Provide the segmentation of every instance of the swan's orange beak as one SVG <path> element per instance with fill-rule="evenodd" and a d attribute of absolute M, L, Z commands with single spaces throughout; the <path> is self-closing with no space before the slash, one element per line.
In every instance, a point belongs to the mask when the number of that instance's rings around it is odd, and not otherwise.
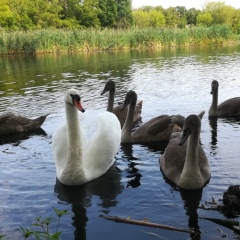
<path fill-rule="evenodd" d="M 75 100 L 74 103 L 74 104 L 79 111 L 84 112 L 85 112 L 85 110 L 82 106 L 80 101 Z"/>

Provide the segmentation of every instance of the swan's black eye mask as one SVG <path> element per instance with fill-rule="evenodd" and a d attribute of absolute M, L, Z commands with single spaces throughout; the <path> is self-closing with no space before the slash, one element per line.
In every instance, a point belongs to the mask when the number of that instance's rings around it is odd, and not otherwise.
<path fill-rule="evenodd" d="M 85 109 L 82 107 L 81 102 L 81 98 L 79 94 L 70 94 L 70 95 L 72 99 L 73 104 L 76 108 L 77 107 L 78 110 L 82 112 L 85 112 Z"/>
<path fill-rule="evenodd" d="M 80 102 L 81 100 L 81 99 L 80 95 L 76 94 L 70 94 L 70 95 L 72 98 L 73 104 L 75 101 Z"/>

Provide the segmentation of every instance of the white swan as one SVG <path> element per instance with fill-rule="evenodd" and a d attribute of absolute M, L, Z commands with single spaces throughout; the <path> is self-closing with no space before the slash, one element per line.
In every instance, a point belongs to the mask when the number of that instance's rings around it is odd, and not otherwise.
<path fill-rule="evenodd" d="M 97 120 L 97 130 L 88 142 L 87 141 L 85 132 L 80 126 L 78 109 L 83 112 L 86 111 L 82 108 L 78 91 L 74 89 L 71 89 L 66 92 L 64 100 L 65 100 L 66 123 L 58 128 L 53 135 L 52 141 L 57 177 L 62 184 L 69 185 L 80 185 L 97 178 L 104 174 L 112 165 L 114 163 L 115 157 L 120 145 L 121 133 L 121 129 L 120 124 L 115 115 L 109 112 L 104 112 L 99 114 Z"/>
<path fill-rule="evenodd" d="M 211 86 L 212 101 L 212 103 L 209 109 L 209 116 L 212 117 L 240 117 L 240 97 L 237 97 L 231 98 L 225 101 L 218 105 L 218 91 L 219 85 L 218 81 L 214 80 L 213 79 Z"/>
<path fill-rule="evenodd" d="M 121 109 L 123 104 L 124 103 L 117 103 L 119 104 L 113 107 L 114 103 L 115 91 L 116 88 L 115 83 L 113 80 L 108 80 L 105 85 L 103 90 L 101 94 L 102 95 L 107 92 L 109 92 L 108 99 L 107 111 L 112 112 L 116 115 L 120 122 L 122 128 L 125 122 L 128 110 L 128 107 L 127 107 L 123 110 Z M 142 108 L 143 101 L 141 99 L 136 105 L 134 113 L 133 122 L 133 126 L 141 120 L 141 116 Z"/>
<path fill-rule="evenodd" d="M 209 165 L 208 160 L 199 142 L 200 133 L 201 127 L 201 120 L 199 116 L 195 115 L 190 115 L 184 120 L 183 132 L 181 132 L 181 129 L 175 125 L 169 142 L 162 157 L 159 160 L 161 169 L 166 178 L 167 178 L 177 185 L 180 188 L 190 190 L 199 189 L 203 187 L 208 181 L 210 177 L 210 169 Z"/>

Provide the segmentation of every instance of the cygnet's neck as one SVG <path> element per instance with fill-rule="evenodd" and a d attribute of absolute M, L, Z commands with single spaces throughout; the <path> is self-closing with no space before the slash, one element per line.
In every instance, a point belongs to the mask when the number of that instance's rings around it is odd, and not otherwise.
<path fill-rule="evenodd" d="M 112 112 L 113 111 L 114 99 L 115 95 L 115 91 L 113 90 L 109 90 L 108 103 L 107 107 L 107 111 Z"/>
<path fill-rule="evenodd" d="M 132 127 L 134 116 L 136 104 L 136 102 L 131 102 L 129 106 L 126 119 L 122 129 L 122 142 L 131 142 L 131 137 L 132 139 L 131 133 Z"/>
<path fill-rule="evenodd" d="M 212 116 L 218 116 L 217 106 L 218 104 L 218 89 L 215 89 L 212 95 L 212 103 L 209 110 L 209 115 Z"/>
<path fill-rule="evenodd" d="M 203 184 L 202 176 L 200 171 L 199 164 L 199 143 L 200 129 L 196 129 L 189 137 L 187 145 L 187 149 L 184 166 L 183 170 L 180 177 L 178 185 L 183 188 L 189 188 L 189 186 L 192 186 L 192 189 L 201 188 Z"/>
<path fill-rule="evenodd" d="M 199 130 L 195 130 L 189 137 L 188 141 L 185 163 L 185 165 L 188 165 L 194 167 L 197 165 L 198 165 L 198 156 L 199 140 L 200 132 Z"/>

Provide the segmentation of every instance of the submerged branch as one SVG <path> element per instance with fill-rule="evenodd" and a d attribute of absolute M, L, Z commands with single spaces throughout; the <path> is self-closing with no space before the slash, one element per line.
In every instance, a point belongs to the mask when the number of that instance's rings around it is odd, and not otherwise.
<path fill-rule="evenodd" d="M 102 215 L 100 216 L 108 220 L 112 220 L 112 221 L 125 223 L 139 225 L 151 227 L 158 228 L 175 231 L 184 232 L 192 234 L 199 234 L 199 232 L 197 232 L 192 229 L 184 229 L 171 226 L 159 224 L 157 223 L 153 223 L 148 221 L 140 220 L 135 220 L 127 218 L 122 218 L 115 216 L 108 216 Z"/>

